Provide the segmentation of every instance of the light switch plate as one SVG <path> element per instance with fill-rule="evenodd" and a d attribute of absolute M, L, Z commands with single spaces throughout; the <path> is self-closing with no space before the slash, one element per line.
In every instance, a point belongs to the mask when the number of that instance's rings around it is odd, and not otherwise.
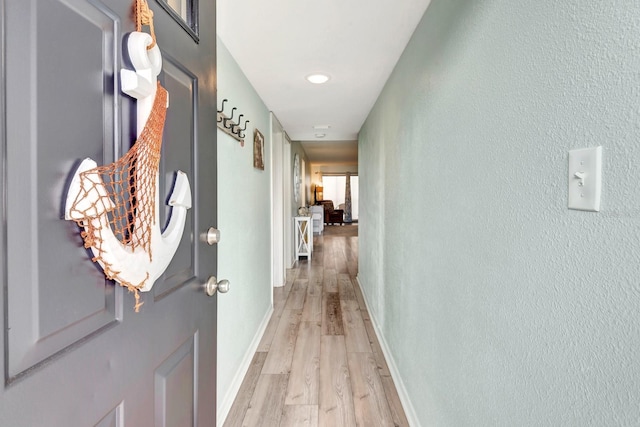
<path fill-rule="evenodd" d="M 569 209 L 589 211 L 600 211 L 601 187 L 602 146 L 596 147 L 572 150 L 569 151 L 569 164 L 568 185 L 569 189 L 568 198 L 568 205 Z"/>

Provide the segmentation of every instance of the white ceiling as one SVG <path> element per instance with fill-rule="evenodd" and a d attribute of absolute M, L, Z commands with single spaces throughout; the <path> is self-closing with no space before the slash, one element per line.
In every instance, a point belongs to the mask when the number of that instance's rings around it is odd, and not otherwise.
<path fill-rule="evenodd" d="M 314 141 L 352 141 L 357 139 L 357 134 L 427 7 L 430 0 L 217 0 L 217 33 L 269 109 L 274 112 L 293 141 L 308 141 L 304 145 L 312 163 L 316 161 L 306 149 Z M 313 85 L 304 78 L 317 71 L 331 76 L 331 81 L 322 85 Z M 329 129 L 315 130 L 315 125 L 330 125 Z M 315 137 L 317 133 L 327 134 L 322 140 Z M 335 143 L 328 146 L 336 148 Z"/>

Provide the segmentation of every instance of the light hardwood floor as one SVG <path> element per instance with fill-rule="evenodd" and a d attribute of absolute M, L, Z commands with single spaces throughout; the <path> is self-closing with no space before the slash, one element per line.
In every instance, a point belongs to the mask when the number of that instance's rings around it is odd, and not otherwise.
<path fill-rule="evenodd" d="M 243 426 L 251 427 L 306 426 L 346 427 L 353 426 L 409 426 L 356 280 L 357 268 L 357 236 L 350 236 L 341 229 L 341 236 L 315 236 L 312 259 L 298 261 L 293 269 L 288 271 L 286 286 L 274 289 L 274 312 L 225 423 L 224 427 Z"/>

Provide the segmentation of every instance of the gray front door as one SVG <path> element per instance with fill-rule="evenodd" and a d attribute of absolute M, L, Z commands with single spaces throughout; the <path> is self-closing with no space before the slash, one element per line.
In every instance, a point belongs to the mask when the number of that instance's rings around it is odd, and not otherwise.
<path fill-rule="evenodd" d="M 135 101 L 120 92 L 118 70 L 127 66 L 123 38 L 135 28 L 132 19 L 133 0 L 0 0 L 0 284 L 0 323 L 3 333 L 0 356 L 5 378 L 0 387 L 0 426 L 215 426 L 216 298 L 205 295 L 201 284 L 216 272 L 216 249 L 200 237 L 216 221 L 215 0 L 199 0 L 200 29 L 198 42 L 158 3 L 165 0 L 148 0 L 154 13 L 155 29 L 164 62 L 159 80 L 169 92 L 170 103 L 165 126 L 159 183 L 161 204 L 165 204 L 177 169 L 187 173 L 191 186 L 193 203 L 178 250 L 167 270 L 150 292 L 141 294 L 144 303 L 139 313 L 134 313 L 134 295 L 105 278 L 99 267 L 91 261 L 76 224 L 63 219 L 66 186 L 77 162 L 89 156 L 100 165 L 111 163 L 126 153 L 136 136 Z M 171 210 L 162 208 L 161 223 L 166 223 Z"/>

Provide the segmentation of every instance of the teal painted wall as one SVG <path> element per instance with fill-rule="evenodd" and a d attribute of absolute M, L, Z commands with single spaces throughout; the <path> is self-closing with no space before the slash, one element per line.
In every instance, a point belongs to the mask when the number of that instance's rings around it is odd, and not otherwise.
<path fill-rule="evenodd" d="M 359 134 L 360 205 L 360 279 L 373 319 L 381 331 L 415 425 L 440 426 L 640 425 L 640 190 L 640 2 L 627 1 L 433 0 Z M 602 211 L 596 214 L 567 209 L 567 154 L 570 149 L 600 145 L 604 147 Z"/>
<path fill-rule="evenodd" d="M 246 133 L 245 146 L 241 147 L 239 142 L 218 129 L 218 227 L 221 231 L 221 240 L 218 246 L 218 278 L 230 280 L 231 290 L 226 294 L 218 296 L 218 343 L 217 399 L 218 407 L 225 406 L 227 410 L 234 396 L 232 390 L 243 362 L 271 306 L 271 204 L 270 200 L 271 150 L 269 130 L 269 111 L 248 81 L 222 42 L 218 38 L 217 51 L 218 110 L 224 98 L 230 100 L 224 107 L 228 111 L 234 106 L 238 108 L 237 116 L 244 113 L 244 119 L 250 120 Z M 265 170 L 260 170 L 253 168 L 253 136 L 255 127 L 265 136 Z"/>

